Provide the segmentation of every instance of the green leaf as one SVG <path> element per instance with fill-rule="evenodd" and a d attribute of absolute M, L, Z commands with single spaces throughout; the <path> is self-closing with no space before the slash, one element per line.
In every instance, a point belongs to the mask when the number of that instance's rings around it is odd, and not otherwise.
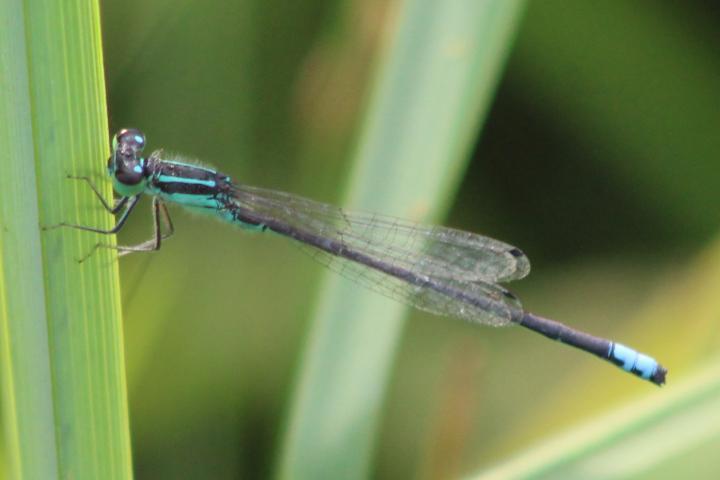
<path fill-rule="evenodd" d="M 665 395 L 650 395 L 642 400 L 625 406 L 553 438 L 546 438 L 536 447 L 527 450 L 510 461 L 473 478 L 479 479 L 502 478 L 634 478 L 677 478 L 692 471 L 682 460 L 682 456 L 704 445 L 715 443 L 720 436 L 720 358 L 714 358 L 707 368 L 682 382 Z M 711 461 L 707 455 L 705 461 Z"/>
<path fill-rule="evenodd" d="M 396 22 L 387 44 L 360 139 L 346 204 L 351 208 L 372 211 L 423 221 L 437 220 L 449 205 L 480 123 L 486 114 L 521 11 L 522 1 L 473 1 L 439 2 L 420 0 L 403 2 L 394 17 Z M 281 478 L 364 478 L 368 476 L 375 432 L 378 423 L 381 403 L 406 311 L 404 307 L 336 276 L 328 276 L 322 289 L 291 412 L 279 472 Z"/>
<path fill-rule="evenodd" d="M 98 3 L 78 0 L 55 2 L 10 0 L 0 3 L 0 155 L 0 312 L 2 342 L 3 418 L 9 477 L 16 478 L 128 478 L 132 477 L 117 267 L 112 253 L 102 249 L 82 265 L 75 260 L 89 252 L 98 239 L 96 235 L 65 229 L 40 230 L 40 225 L 53 225 L 62 221 L 107 227 L 113 222 L 84 183 L 66 179 L 66 174 L 91 175 L 103 169 L 108 149 Z M 102 191 L 110 198 L 108 184 Z"/>

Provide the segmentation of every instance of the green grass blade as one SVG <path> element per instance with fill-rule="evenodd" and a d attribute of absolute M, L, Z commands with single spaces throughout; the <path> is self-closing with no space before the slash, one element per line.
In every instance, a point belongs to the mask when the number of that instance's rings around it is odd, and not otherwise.
<path fill-rule="evenodd" d="M 469 149 L 488 107 L 521 10 L 522 1 L 466 1 L 440 2 L 422 0 L 403 2 L 396 14 L 396 27 L 388 43 L 360 140 L 347 205 L 352 208 L 379 212 L 417 220 L 436 220 L 446 208 L 462 172 Z M 364 478 L 368 476 L 375 432 L 382 398 L 406 311 L 404 307 L 337 277 L 330 275 L 324 285 L 290 416 L 280 468 L 280 478 Z"/>
<path fill-rule="evenodd" d="M 84 175 L 101 173 L 108 149 L 98 3 L 78 0 L 53 2 L 9 0 L 0 7 L 4 25 L 2 46 L 3 82 L 0 133 L 2 170 L 0 195 L 2 230 L 2 299 L 4 421 L 12 475 L 22 478 L 131 478 L 131 468 L 117 265 L 109 251 L 100 252 L 80 266 L 75 260 L 88 252 L 97 239 L 94 235 L 62 229 L 40 232 L 38 226 L 64 221 L 103 226 L 110 226 L 112 219 L 98 205 L 87 186 L 65 179 L 68 173 Z M 103 192 L 110 197 L 107 183 Z"/>
<path fill-rule="evenodd" d="M 715 358 L 707 368 L 677 385 L 667 395 L 650 395 L 642 400 L 625 406 L 553 438 L 546 438 L 537 447 L 529 449 L 510 461 L 474 477 L 478 480 L 500 478 L 627 478 L 675 478 L 689 474 L 688 465 L 683 464 L 682 457 L 692 450 L 715 444 L 720 436 L 720 359 Z"/>
<path fill-rule="evenodd" d="M 49 350 L 45 304 L 41 300 L 44 296 L 44 281 L 41 261 L 37 193 L 34 166 L 31 121 L 31 104 L 28 87 L 25 35 L 22 1 L 11 0 L 0 4 L 0 88 L 0 164 L 3 170 L 0 179 L 0 314 L 2 341 L 3 418 L 7 464 L 5 472 L 10 478 L 56 478 L 57 466 Z"/>

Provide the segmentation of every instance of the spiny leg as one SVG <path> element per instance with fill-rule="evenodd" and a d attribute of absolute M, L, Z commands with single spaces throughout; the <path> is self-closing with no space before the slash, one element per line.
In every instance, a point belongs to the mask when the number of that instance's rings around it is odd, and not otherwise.
<path fill-rule="evenodd" d="M 152 238 L 139 244 L 127 246 L 106 244 L 101 242 L 96 244 L 88 254 L 78 261 L 81 263 L 91 256 L 99 248 L 105 248 L 117 250 L 121 256 L 136 252 L 143 252 L 156 251 L 160 249 L 162 241 L 168 238 L 174 234 L 174 226 L 166 206 L 158 197 L 154 197 L 152 206 L 153 210 L 153 215 L 154 233 Z M 164 225 L 167 232 L 162 233 L 161 220 Z"/>
<path fill-rule="evenodd" d="M 157 197 L 153 197 L 153 210 L 154 232 L 153 237 L 141 243 L 130 246 L 109 246 L 109 247 L 120 251 L 120 256 L 126 255 L 135 252 L 145 252 L 156 251 L 160 249 L 163 240 L 170 238 L 174 233 L 174 226 L 168 211 L 167 206 Z M 162 233 L 161 224 L 161 219 L 166 231 Z"/>
<path fill-rule="evenodd" d="M 89 177 L 85 176 L 78 176 L 68 175 L 67 178 L 76 180 L 80 180 L 84 181 L 88 184 L 102 204 L 105 209 L 110 213 L 115 214 L 119 212 L 121 208 L 125 205 L 130 197 L 121 197 L 115 200 L 113 206 L 110 206 L 109 202 L 105 199 L 96 186 Z"/>
<path fill-rule="evenodd" d="M 114 227 L 108 230 L 99 228 L 75 224 L 70 224 L 63 222 L 50 227 L 44 227 L 44 230 L 48 230 L 60 227 L 66 227 L 103 234 L 114 234 L 121 230 L 128 218 L 130 214 L 140 199 L 140 195 L 136 195 L 132 197 L 124 197 L 121 200 L 121 207 L 127 203 L 127 207 L 119 219 Z"/>

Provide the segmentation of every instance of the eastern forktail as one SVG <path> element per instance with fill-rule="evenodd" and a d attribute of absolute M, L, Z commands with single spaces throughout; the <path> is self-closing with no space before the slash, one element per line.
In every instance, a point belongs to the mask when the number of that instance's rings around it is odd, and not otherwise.
<path fill-rule="evenodd" d="M 506 243 L 473 233 L 437 226 L 427 226 L 380 215 L 347 212 L 339 208 L 287 193 L 238 184 L 222 173 L 175 158 L 165 158 L 161 149 L 144 158 L 145 135 L 137 129 L 122 129 L 114 136 L 107 168 L 115 190 L 120 196 L 111 207 L 88 177 L 75 177 L 86 181 L 109 212 L 115 214 L 125 209 L 111 230 L 68 224 L 60 225 L 103 234 L 113 234 L 120 231 L 143 193 L 153 197 L 154 236 L 148 241 L 133 246 L 95 245 L 119 250 L 121 255 L 133 252 L 158 250 L 174 229 L 165 203 L 175 203 L 187 208 L 212 215 L 224 221 L 250 230 L 271 231 L 295 240 L 319 262 L 364 286 L 403 303 L 434 314 L 459 318 L 470 322 L 495 326 L 520 325 L 545 336 L 593 354 L 657 385 L 664 384 L 667 370 L 652 358 L 623 345 L 573 329 L 561 323 L 538 316 L 524 310 L 516 296 L 498 283 L 524 278 L 530 271 L 530 262 L 521 250 Z"/>

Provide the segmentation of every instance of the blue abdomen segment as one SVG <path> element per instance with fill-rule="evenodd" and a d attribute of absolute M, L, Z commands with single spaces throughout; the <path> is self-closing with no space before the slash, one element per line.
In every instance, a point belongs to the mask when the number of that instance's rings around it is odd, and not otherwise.
<path fill-rule="evenodd" d="M 620 367 L 626 371 L 651 382 L 659 386 L 664 384 L 666 380 L 667 369 L 650 357 L 626 346 L 603 338 L 594 336 L 571 328 L 556 321 L 541 317 L 525 311 L 513 321 L 515 321 L 524 327 L 553 339 L 595 355 Z"/>
<path fill-rule="evenodd" d="M 608 359 L 623 369 L 640 377 L 649 380 L 655 378 L 659 372 L 659 365 L 657 361 L 647 355 L 638 352 L 633 349 L 618 343 L 612 343 L 608 353 Z"/>

